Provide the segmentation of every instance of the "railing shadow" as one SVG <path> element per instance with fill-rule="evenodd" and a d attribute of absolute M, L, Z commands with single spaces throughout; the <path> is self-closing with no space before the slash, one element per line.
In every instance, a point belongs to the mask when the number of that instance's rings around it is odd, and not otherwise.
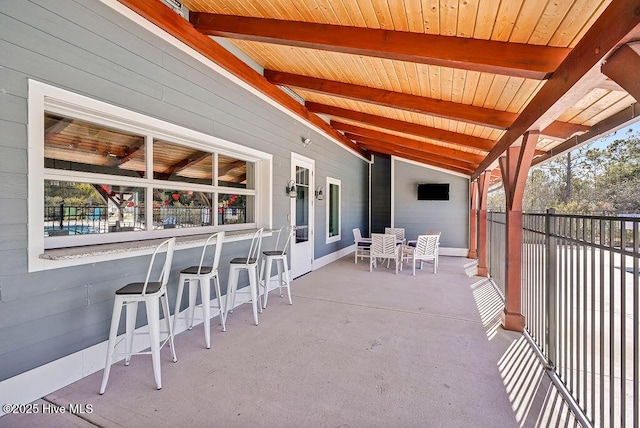
<path fill-rule="evenodd" d="M 523 335 L 511 343 L 496 365 L 500 373 L 517 422 L 520 427 L 579 427 L 580 425 L 560 393 L 547 374 L 546 369 L 527 338 Z M 504 306 L 503 297 L 497 287 L 489 280 L 484 278 L 470 286 L 484 327 L 485 327 L 488 340 L 494 339 L 501 329 L 501 317 Z"/>

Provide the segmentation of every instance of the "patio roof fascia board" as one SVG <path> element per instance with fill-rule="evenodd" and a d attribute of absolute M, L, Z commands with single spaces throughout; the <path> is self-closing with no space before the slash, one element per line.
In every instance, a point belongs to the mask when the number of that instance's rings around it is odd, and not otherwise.
<path fill-rule="evenodd" d="M 547 127 L 539 121 L 569 92 L 584 78 L 595 71 L 599 74 L 599 69 L 594 71 L 602 61 L 613 51 L 633 38 L 639 36 L 638 32 L 640 25 L 640 4 L 635 0 L 617 0 L 609 5 L 573 49 L 548 80 L 531 100 L 515 121 L 472 175 L 473 180 L 493 164 L 510 146 L 528 130 L 539 131 L 541 127 Z"/>
<path fill-rule="evenodd" d="M 307 109 L 276 86 L 271 84 L 252 68 L 212 39 L 196 30 L 190 23 L 175 12 L 160 0 L 99 0 L 104 4 L 175 46 L 209 67 L 303 124 L 326 136 L 330 140 L 367 162 L 371 162 L 367 154 L 337 131 L 333 129 L 321 118 Z"/>
<path fill-rule="evenodd" d="M 566 48 L 491 40 L 486 40 L 410 32 L 296 21 L 219 14 L 203 12 L 191 12 L 189 18 L 197 30 L 208 35 L 244 40 L 367 56 L 510 76 L 540 80 L 547 79 L 571 50 Z"/>

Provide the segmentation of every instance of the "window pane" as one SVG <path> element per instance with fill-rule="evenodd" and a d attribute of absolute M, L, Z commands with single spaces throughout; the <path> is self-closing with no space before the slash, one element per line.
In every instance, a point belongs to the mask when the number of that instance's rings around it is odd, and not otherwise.
<path fill-rule="evenodd" d="M 153 166 L 155 179 L 200 184 L 212 184 L 212 180 L 213 154 L 167 142 L 156 140 L 153 146 Z"/>
<path fill-rule="evenodd" d="M 228 224 L 255 223 L 254 215 L 255 209 L 254 196 L 248 195 L 226 194 L 220 194 L 218 198 L 218 225 Z"/>
<path fill-rule="evenodd" d="M 45 180 L 44 211 L 44 236 L 53 236 L 107 233 L 125 231 L 138 231 L 145 230 L 144 214 L 144 189 L 125 186 L 114 186 L 106 184 L 100 184 Z"/>
<path fill-rule="evenodd" d="M 212 209 L 212 194 L 193 191 L 162 189 L 154 189 L 153 212 L 153 229 L 159 229 L 180 228 L 209 226 L 213 224 Z"/>
<path fill-rule="evenodd" d="M 222 155 L 218 155 L 218 186 L 253 189 L 255 188 L 254 179 L 254 164 L 249 162 Z"/>
<path fill-rule="evenodd" d="M 330 184 L 329 187 L 329 237 L 337 236 L 340 235 L 340 207 L 339 186 L 334 184 Z"/>
<path fill-rule="evenodd" d="M 139 177 L 145 177 L 145 154 L 144 137 L 75 119 L 60 116 L 45 112 L 44 126 L 45 130 L 44 141 L 44 167 L 73 171 L 91 172 L 122 176 Z"/>

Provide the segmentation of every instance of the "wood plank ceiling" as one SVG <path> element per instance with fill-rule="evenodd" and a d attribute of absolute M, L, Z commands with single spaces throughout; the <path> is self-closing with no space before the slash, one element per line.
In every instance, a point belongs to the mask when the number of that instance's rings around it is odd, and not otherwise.
<path fill-rule="evenodd" d="M 635 103 L 634 98 L 600 72 L 600 64 L 610 52 L 637 36 L 640 8 L 633 0 L 313 0 L 183 0 L 190 23 L 174 25 L 169 17 L 159 14 L 141 0 L 119 0 L 236 74 L 318 126 L 317 115 L 327 122 L 326 132 L 362 153 L 379 153 L 402 157 L 473 176 L 494 167 L 499 156 L 528 130 L 540 131 L 537 154 L 542 155 L 575 134 L 587 132 L 599 122 Z M 302 111 L 264 85 L 263 81 L 241 76 L 247 72 L 232 61 L 215 58 L 217 51 L 193 34 L 193 28 L 202 35 L 225 38 L 264 69 L 263 75 L 269 83 L 293 90 L 305 103 Z M 153 8 L 163 8 L 158 1 Z"/>

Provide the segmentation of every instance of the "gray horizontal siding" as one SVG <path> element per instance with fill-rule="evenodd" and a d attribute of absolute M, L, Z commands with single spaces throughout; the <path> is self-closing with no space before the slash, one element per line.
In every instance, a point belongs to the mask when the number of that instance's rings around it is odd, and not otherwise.
<path fill-rule="evenodd" d="M 205 65 L 148 32 L 96 0 L 35 0 L 21 2 L 18 8 L 14 2 L 0 2 L 0 160 L 0 305 L 0 381 L 7 378 L 106 340 L 115 290 L 129 282 L 143 280 L 149 257 L 136 257 L 27 274 L 27 111 L 28 79 L 32 79 L 239 144 L 273 154 L 273 226 L 277 228 L 287 223 L 290 200 L 283 190 L 290 176 L 291 151 L 316 159 L 316 184 L 323 184 L 327 175 L 341 179 L 343 187 L 343 241 L 328 246 L 324 244 L 324 204 L 316 204 L 316 224 L 315 257 L 320 257 L 351 244 L 350 227 L 365 227 L 367 214 L 367 164 L 293 118 L 212 71 Z M 169 289 L 170 307 L 176 299 L 178 271 L 198 259 L 199 248 L 175 252 Z M 224 244 L 220 271 L 222 288 L 226 291 L 229 259 L 246 254 L 248 241 Z M 308 148 L 302 148 L 302 136 L 309 136 L 315 143 Z M 145 323 L 144 310 L 139 310 L 138 326 Z M 264 249 L 272 246 L 275 238 L 265 238 Z M 244 275 L 239 286 L 248 284 Z"/>
<path fill-rule="evenodd" d="M 469 183 L 468 179 L 436 170 L 407 163 L 396 161 L 394 181 L 394 226 L 399 227 L 404 227 L 407 239 L 413 239 L 429 230 L 437 230 L 441 232 L 441 247 L 468 248 L 469 232 Z M 450 183 L 450 199 L 446 201 L 433 201 L 417 200 L 417 187 L 418 183 Z"/>

